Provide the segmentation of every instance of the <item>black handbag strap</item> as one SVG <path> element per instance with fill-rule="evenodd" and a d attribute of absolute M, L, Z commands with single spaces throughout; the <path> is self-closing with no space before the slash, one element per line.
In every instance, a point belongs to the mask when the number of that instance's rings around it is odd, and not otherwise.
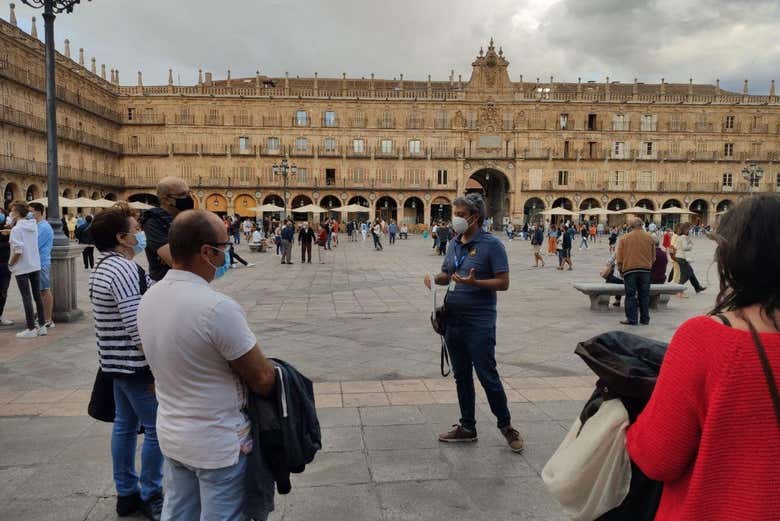
<path fill-rule="evenodd" d="M 442 377 L 448 377 L 451 371 L 451 366 L 447 347 L 445 338 L 442 334 L 441 339 L 441 355 L 440 370 Z M 445 364 L 447 369 L 445 370 Z"/>
<path fill-rule="evenodd" d="M 751 321 L 744 316 L 740 316 L 747 323 L 762 366 L 763 371 L 770 391 L 770 395 L 772 399 L 775 415 L 780 427 L 780 396 L 771 366 L 767 355 L 758 333 Z"/>

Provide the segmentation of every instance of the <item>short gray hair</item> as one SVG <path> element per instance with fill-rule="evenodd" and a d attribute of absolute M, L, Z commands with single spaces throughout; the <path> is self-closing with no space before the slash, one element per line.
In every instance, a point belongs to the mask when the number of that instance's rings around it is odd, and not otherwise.
<path fill-rule="evenodd" d="M 477 214 L 480 227 L 487 216 L 486 204 L 484 199 L 479 193 L 470 193 L 463 196 L 457 197 L 453 202 L 453 206 L 465 207 L 473 214 Z"/>

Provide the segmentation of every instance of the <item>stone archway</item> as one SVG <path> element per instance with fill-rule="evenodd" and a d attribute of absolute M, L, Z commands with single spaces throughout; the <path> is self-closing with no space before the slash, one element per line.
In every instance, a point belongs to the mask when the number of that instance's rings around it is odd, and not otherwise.
<path fill-rule="evenodd" d="M 440 196 L 432 200 L 430 209 L 431 213 L 431 223 L 435 220 L 442 220 L 448 223 L 452 218 L 452 206 L 450 201 L 447 197 Z"/>
<path fill-rule="evenodd" d="M 424 222 L 424 204 L 421 198 L 412 196 L 407 198 L 404 202 L 404 207 L 403 211 L 402 222 L 409 225 L 414 224 L 419 224 Z"/>
<path fill-rule="evenodd" d="M 5 187 L 3 193 L 3 204 L 6 209 L 10 206 L 11 203 L 21 198 L 21 191 L 19 187 L 14 183 L 8 183 Z"/>
<path fill-rule="evenodd" d="M 487 217 L 493 219 L 493 223 L 494 229 L 502 229 L 504 217 L 510 217 L 510 210 L 508 202 L 508 195 L 511 189 L 509 178 L 502 171 L 492 168 L 484 168 L 473 173 L 469 178 L 466 185 L 466 193 L 473 192 L 481 192 L 485 198 L 487 213 Z M 478 188 L 473 182 L 476 182 L 479 186 Z"/>
<path fill-rule="evenodd" d="M 41 190 L 36 184 L 32 184 L 26 189 L 25 200 L 28 202 L 32 201 L 41 197 Z"/>
<path fill-rule="evenodd" d="M 256 216 L 256 212 L 249 209 L 256 206 L 256 202 L 253 196 L 246 194 L 240 194 L 235 197 L 233 207 L 234 205 L 234 213 L 245 218 L 253 218 Z"/>
<path fill-rule="evenodd" d="M 709 205 L 707 201 L 703 199 L 695 199 L 689 206 L 689 210 L 695 213 L 691 217 L 691 221 L 694 224 L 704 225 L 708 224 L 709 220 Z"/>
<path fill-rule="evenodd" d="M 376 203 L 376 216 L 389 223 L 391 219 L 397 221 L 397 210 L 398 206 L 396 200 L 389 196 L 381 196 Z"/>
<path fill-rule="evenodd" d="M 532 223 L 541 222 L 545 219 L 538 213 L 545 209 L 545 204 L 543 200 L 537 197 L 531 197 L 525 202 L 523 211 L 524 213 L 524 218 L 526 223 Z"/>
<path fill-rule="evenodd" d="M 205 209 L 213 212 L 219 215 L 223 215 L 227 213 L 228 207 L 228 203 L 226 198 L 222 194 L 214 193 L 207 196 L 205 202 Z"/>

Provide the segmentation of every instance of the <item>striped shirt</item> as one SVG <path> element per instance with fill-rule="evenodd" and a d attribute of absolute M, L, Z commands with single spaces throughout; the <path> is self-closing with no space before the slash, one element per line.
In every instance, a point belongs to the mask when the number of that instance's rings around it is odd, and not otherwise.
<path fill-rule="evenodd" d="M 141 299 L 138 264 L 114 252 L 109 252 L 99 260 L 97 265 L 90 275 L 90 295 L 95 321 L 95 328 L 102 371 L 114 373 L 133 374 L 144 368 L 148 372 L 148 364 L 140 347 L 141 341 L 137 327 L 137 310 Z M 147 287 L 152 283 L 144 272 L 147 282 Z"/>

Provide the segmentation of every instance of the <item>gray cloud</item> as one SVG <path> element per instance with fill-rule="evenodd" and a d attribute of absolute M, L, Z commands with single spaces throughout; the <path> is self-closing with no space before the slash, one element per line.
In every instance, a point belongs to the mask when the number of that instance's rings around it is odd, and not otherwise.
<path fill-rule="evenodd" d="M 253 75 L 256 68 L 269 75 L 311 76 L 316 70 L 322 77 L 351 76 L 404 77 L 408 79 L 446 79 L 451 68 L 467 80 L 474 55 L 492 36 L 505 50 L 513 80 L 555 77 L 562 81 L 609 79 L 630 82 L 636 77 L 645 82 L 671 81 L 684 83 L 692 76 L 697 83 L 713 82 L 718 76 L 724 89 L 741 90 L 743 78 L 750 79 L 752 93 L 766 93 L 780 56 L 777 29 L 780 25 L 780 3 L 775 0 L 486 0 L 398 0 L 389 4 L 368 0 L 224 0 L 220 2 L 201 0 L 96 0 L 79 4 L 73 14 L 57 16 L 56 28 L 58 47 L 69 37 L 75 57 L 80 47 L 110 68 L 120 68 L 122 84 L 134 84 L 136 70 L 143 70 L 145 84 L 165 84 L 168 66 L 174 68 L 174 80 L 187 84 L 196 82 L 198 68 L 214 72 L 216 78 L 224 78 L 229 67 L 234 77 Z M 19 25 L 28 30 L 33 10 L 17 2 Z M 43 36 L 42 21 L 38 12 L 38 33 Z"/>

